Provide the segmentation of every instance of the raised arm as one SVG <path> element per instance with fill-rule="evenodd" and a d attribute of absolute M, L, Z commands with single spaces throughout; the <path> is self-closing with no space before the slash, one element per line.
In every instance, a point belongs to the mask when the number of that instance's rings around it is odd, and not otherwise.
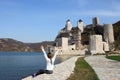
<path fill-rule="evenodd" d="M 54 55 L 52 59 L 54 62 L 56 58 L 56 54 L 57 55 L 59 50 L 57 50 Z"/>
<path fill-rule="evenodd" d="M 43 46 L 41 46 L 42 51 L 44 54 L 45 59 L 49 59 L 48 58 Z"/>

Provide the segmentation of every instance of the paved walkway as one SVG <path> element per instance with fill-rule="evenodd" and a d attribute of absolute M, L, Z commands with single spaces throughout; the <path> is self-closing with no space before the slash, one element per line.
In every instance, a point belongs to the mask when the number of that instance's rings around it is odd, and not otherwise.
<path fill-rule="evenodd" d="M 76 56 L 74 57 L 73 57 L 59 64 L 55 65 L 54 71 L 53 74 L 48 74 L 50 75 L 46 74 L 43 74 L 38 76 L 34 78 L 32 78 L 32 76 L 27 77 L 21 80 L 66 80 L 74 70 L 75 65 L 75 61 L 76 62 L 78 57 L 79 57 L 81 56 Z"/>
<path fill-rule="evenodd" d="M 88 56 L 90 57 L 86 57 L 85 59 L 92 67 L 94 69 L 100 80 L 120 80 L 120 62 L 114 60 L 106 59 L 105 56 Z"/>

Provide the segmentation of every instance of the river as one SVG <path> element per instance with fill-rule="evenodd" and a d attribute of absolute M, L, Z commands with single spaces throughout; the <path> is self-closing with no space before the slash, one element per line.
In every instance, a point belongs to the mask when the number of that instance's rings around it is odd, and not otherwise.
<path fill-rule="evenodd" d="M 45 65 L 45 59 L 43 55 L 43 53 L 35 52 L 0 52 L 0 80 L 20 80 L 20 79 L 32 74 L 36 72 L 40 69 L 44 69 Z M 62 57 L 57 57 L 55 63 L 56 64 L 57 64 L 71 57 L 67 57 L 63 56 L 65 57 L 60 56 Z"/>

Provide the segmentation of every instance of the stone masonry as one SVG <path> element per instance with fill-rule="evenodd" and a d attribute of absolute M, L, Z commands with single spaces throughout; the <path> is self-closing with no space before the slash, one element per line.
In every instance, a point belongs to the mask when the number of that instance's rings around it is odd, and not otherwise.
<path fill-rule="evenodd" d="M 105 24 L 104 27 L 104 37 L 105 41 L 109 43 L 110 44 L 114 42 L 114 39 L 113 28 L 112 24 Z"/>
<path fill-rule="evenodd" d="M 89 50 L 91 53 L 92 54 L 100 53 L 104 53 L 103 48 L 102 36 L 100 35 L 90 35 L 89 42 Z"/>

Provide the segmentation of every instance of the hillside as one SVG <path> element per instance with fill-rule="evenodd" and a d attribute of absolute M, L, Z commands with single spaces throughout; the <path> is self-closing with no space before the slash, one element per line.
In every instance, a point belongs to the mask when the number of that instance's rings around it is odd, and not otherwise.
<path fill-rule="evenodd" d="M 7 38 L 3 38 L 1 39 L 0 40 L 0 51 L 16 51 L 21 52 L 22 50 L 22 52 L 26 51 L 30 51 L 30 52 L 34 50 L 32 49 L 24 43 L 13 39 Z"/>
<path fill-rule="evenodd" d="M 115 44 L 115 48 L 116 50 L 120 50 L 120 21 L 117 22 L 113 24 L 114 28 L 113 26 L 114 32 Z"/>
<path fill-rule="evenodd" d="M 114 36 L 115 40 L 120 41 L 120 21 L 117 22 L 113 24 L 114 28 L 113 26 L 114 32 Z"/>
<path fill-rule="evenodd" d="M 54 43 L 54 41 L 44 41 L 40 43 L 27 43 L 27 45 L 31 48 L 36 52 L 37 52 L 41 51 L 40 47 L 42 44 L 45 48 L 47 45 L 53 45 Z"/>
<path fill-rule="evenodd" d="M 40 43 L 23 43 L 23 42 L 12 39 L 8 38 L 1 38 L 0 41 L 0 51 L 10 51 L 23 52 L 35 52 L 42 51 L 40 49 L 40 45 L 44 45 L 46 48 L 46 45 L 52 45 L 53 43 L 54 42 L 49 42 L 45 41 Z"/>

